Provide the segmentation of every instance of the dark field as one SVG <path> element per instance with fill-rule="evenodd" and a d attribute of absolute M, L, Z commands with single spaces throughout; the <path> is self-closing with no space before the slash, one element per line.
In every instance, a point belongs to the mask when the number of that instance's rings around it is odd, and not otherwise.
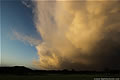
<path fill-rule="evenodd" d="M 72 71 L 68 70 L 47 70 L 49 71 L 45 70 L 34 70 L 24 67 L 17 66 L 13 67 L 0 67 L 0 80 L 97 80 L 93 78 L 118 78 L 120 77 L 120 71 L 118 70 L 113 70 L 97 71 L 80 71 L 70 70 Z M 102 79 L 98 79 L 100 80 Z"/>
<path fill-rule="evenodd" d="M 41 75 L 43 76 L 39 75 L 41 76 L 37 75 L 31 75 L 33 76 L 29 75 L 0 75 L 0 80 L 94 80 L 95 77 L 99 77 L 106 78 L 104 77 L 111 78 L 109 77 L 115 78 L 115 77 L 119 78 L 120 76 L 120 75 L 109 76 L 103 75 L 87 75 L 83 74 L 85 75 L 79 74 L 49 74 L 47 75 Z"/>

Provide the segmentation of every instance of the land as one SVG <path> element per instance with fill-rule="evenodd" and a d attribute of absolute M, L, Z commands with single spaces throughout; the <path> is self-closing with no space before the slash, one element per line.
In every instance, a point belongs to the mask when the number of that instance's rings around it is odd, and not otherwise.
<path fill-rule="evenodd" d="M 120 71 L 118 70 L 114 70 L 98 71 L 79 71 L 69 70 L 71 71 L 67 70 L 48 70 L 50 71 L 42 70 L 32 70 L 28 68 L 24 67 L 17 66 L 13 67 L 0 67 L 0 80 L 94 80 L 96 78 L 120 78 Z"/>

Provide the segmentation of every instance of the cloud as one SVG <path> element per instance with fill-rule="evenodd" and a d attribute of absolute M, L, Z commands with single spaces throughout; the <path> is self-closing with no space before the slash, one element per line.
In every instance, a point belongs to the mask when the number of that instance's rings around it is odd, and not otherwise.
<path fill-rule="evenodd" d="M 18 40 L 25 42 L 23 43 L 27 42 L 32 46 L 36 46 L 42 42 L 42 41 L 31 36 L 28 36 L 18 32 L 17 33 L 14 29 L 13 33 L 14 37 Z"/>
<path fill-rule="evenodd" d="M 33 7 L 32 6 L 31 3 L 31 0 L 23 0 L 22 3 L 24 5 L 29 8 Z"/>
<path fill-rule="evenodd" d="M 33 1 L 34 7 L 33 9 L 35 13 L 34 14 L 34 22 L 36 26 L 36 28 L 38 32 L 41 36 L 43 40 L 44 41 L 37 40 L 31 37 L 27 36 L 19 35 L 16 31 L 15 34 L 19 40 L 28 41 L 29 43 L 34 45 L 38 52 L 39 60 L 32 63 L 41 69 L 72 69 L 81 70 L 96 69 L 98 70 L 103 69 L 107 67 L 112 68 L 120 68 L 119 62 L 120 60 L 120 36 L 119 38 L 120 32 L 120 7 L 119 2 L 118 0 L 114 1 L 103 0 L 98 2 L 99 1 L 92 1 L 88 0 L 82 1 L 69 1 L 65 0 L 67 1 Z"/>

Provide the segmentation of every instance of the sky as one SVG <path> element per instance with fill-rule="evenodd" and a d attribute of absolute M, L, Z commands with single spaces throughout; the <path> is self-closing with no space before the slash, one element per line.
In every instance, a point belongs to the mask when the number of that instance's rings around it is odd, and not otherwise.
<path fill-rule="evenodd" d="M 92 1 L 88 0 L 80 1 L 81 0 L 73 1 L 65 0 L 61 1 L 57 0 L 47 1 L 42 1 L 38 0 L 34 1 L 24 0 L 15 1 L 11 1 L 3 0 L 1 6 L 1 65 L 6 66 L 13 66 L 17 65 L 17 66 L 21 65 L 34 68 L 41 69 L 49 70 L 62 69 L 88 70 L 102 70 L 106 68 L 115 69 L 120 69 L 120 63 L 119 65 L 120 59 L 120 22 L 120 9 L 119 0 L 111 1 L 106 0 Z"/>
<path fill-rule="evenodd" d="M 36 30 L 34 26 L 35 26 L 33 22 L 33 18 L 32 9 L 25 6 L 22 2 L 23 1 L 2 1 L 1 6 L 1 34 L 2 38 L 1 39 L 2 45 L 1 50 L 2 48 L 1 55 L 2 55 L 1 58 L 2 65 L 13 66 L 26 66 L 33 67 L 32 62 L 34 61 L 32 60 L 37 58 L 37 54 L 36 54 L 37 52 L 35 48 L 28 43 L 20 41 L 21 40 L 17 40 L 17 39 L 14 35 L 15 31 L 16 32 L 20 33 L 24 35 L 28 35 L 32 37 L 36 37 L 40 35 L 38 34 L 37 34 Z M 40 39 L 39 36 L 38 39 Z"/>

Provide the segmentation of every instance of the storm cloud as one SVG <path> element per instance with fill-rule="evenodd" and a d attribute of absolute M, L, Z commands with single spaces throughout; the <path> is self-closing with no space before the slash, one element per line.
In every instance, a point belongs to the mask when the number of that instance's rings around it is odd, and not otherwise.
<path fill-rule="evenodd" d="M 106 67 L 111 68 L 120 69 L 120 63 L 119 65 L 120 59 L 120 4 L 119 6 L 120 1 L 116 0 L 117 1 L 109 1 L 105 0 L 99 1 L 92 1 L 87 0 L 83 1 L 33 1 L 34 7 L 33 9 L 34 13 L 34 22 L 36 26 L 36 28 L 38 32 L 41 36 L 43 41 L 35 45 L 36 48 L 38 53 L 39 59 L 32 63 L 41 69 L 64 69 L 89 70 L 97 69 L 98 70 L 106 68 Z"/>

